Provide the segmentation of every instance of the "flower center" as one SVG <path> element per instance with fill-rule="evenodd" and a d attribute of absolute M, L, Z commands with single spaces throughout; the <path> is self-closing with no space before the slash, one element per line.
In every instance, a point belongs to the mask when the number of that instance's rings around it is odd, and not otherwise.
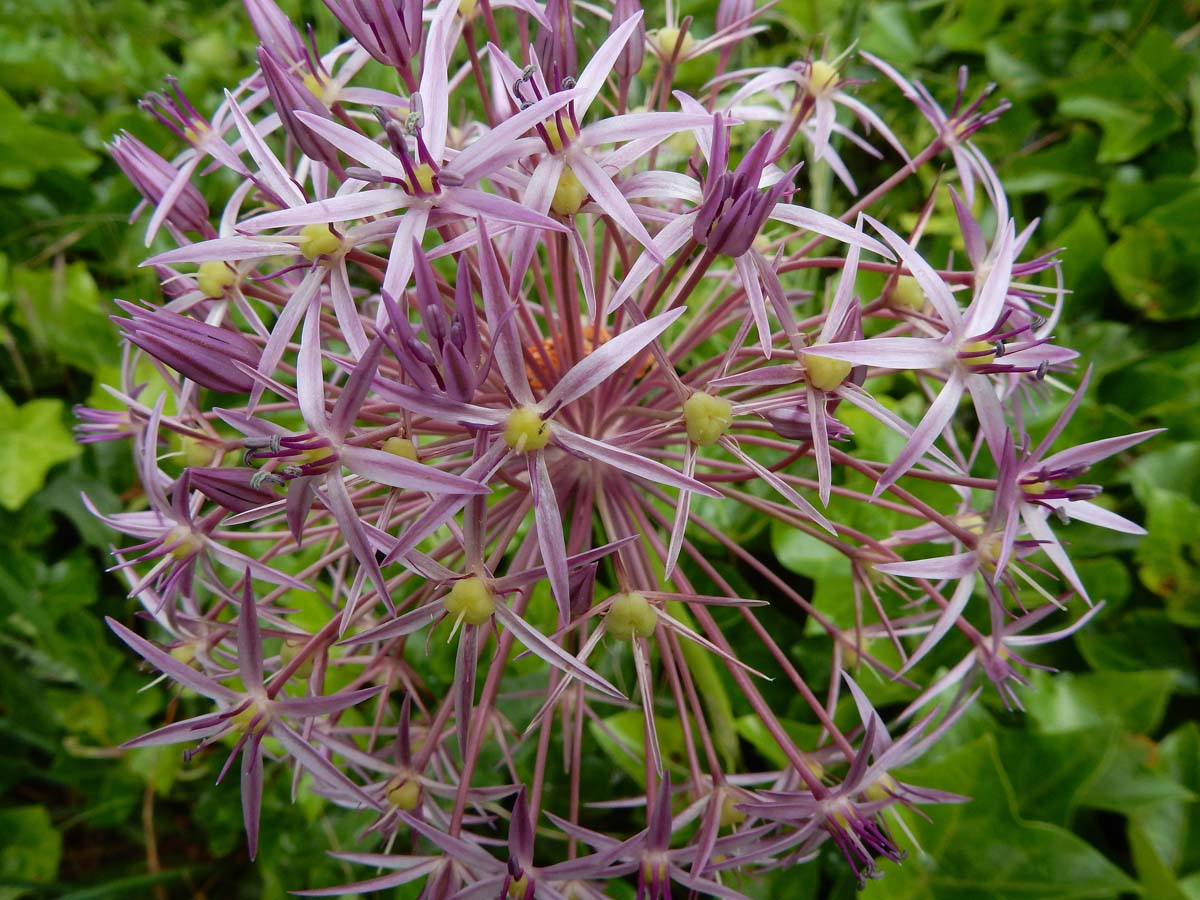
<path fill-rule="evenodd" d="M 577 137 L 578 133 L 573 123 L 568 118 L 552 117 L 543 123 L 549 145 L 554 152 L 560 152 Z"/>
<path fill-rule="evenodd" d="M 414 441 L 408 438 L 396 436 L 391 436 L 383 444 L 381 448 L 383 451 L 410 461 L 415 462 L 419 462 L 417 446 Z"/>
<path fill-rule="evenodd" d="M 508 897 L 512 900 L 523 900 L 529 887 L 529 878 L 525 873 L 519 877 L 510 881 L 507 891 Z"/>
<path fill-rule="evenodd" d="M 808 90 L 815 95 L 821 95 L 830 89 L 838 80 L 838 71 L 833 65 L 822 60 L 817 60 L 811 63 L 808 79 Z"/>
<path fill-rule="evenodd" d="M 867 787 L 865 794 L 868 800 L 873 801 L 878 801 L 887 799 L 893 796 L 898 787 L 897 783 L 893 777 L 885 773 L 878 780 Z"/>
<path fill-rule="evenodd" d="M 258 701 L 251 700 L 245 707 L 228 720 L 233 729 L 239 732 L 260 732 L 265 730 L 268 715 L 266 707 Z"/>
<path fill-rule="evenodd" d="M 201 541 L 187 525 L 178 525 L 170 530 L 165 537 L 165 544 L 174 545 L 170 551 L 171 556 L 177 560 L 185 560 L 201 549 Z"/>
<path fill-rule="evenodd" d="M 196 277 L 197 285 L 200 291 L 207 297 L 217 299 L 223 296 L 227 288 L 231 286 L 238 280 L 238 276 L 225 262 L 218 260 L 211 260 L 200 264 Z"/>
<path fill-rule="evenodd" d="M 385 788 L 385 796 L 389 804 L 395 808 L 408 812 L 412 811 L 419 805 L 420 797 L 420 785 L 415 779 L 405 774 L 398 774 L 389 780 Z"/>
<path fill-rule="evenodd" d="M 341 238 L 335 234 L 329 224 L 315 223 L 304 226 L 301 230 L 300 235 L 299 250 L 304 257 L 311 261 L 322 255 L 334 255 L 342 246 Z"/>
<path fill-rule="evenodd" d="M 435 182 L 437 174 L 431 165 L 422 162 L 413 169 L 412 183 L 408 184 L 413 194 L 426 196 L 439 193 Z"/>
<path fill-rule="evenodd" d="M 564 167 L 551 201 L 551 208 L 553 212 L 561 216 L 573 216 L 579 211 L 587 196 L 587 190 L 579 180 L 569 165 Z"/>
<path fill-rule="evenodd" d="M 474 575 L 455 582 L 443 601 L 446 611 L 452 616 L 459 618 L 471 625 L 482 625 L 490 619 L 495 609 L 494 596 L 482 578 Z"/>
<path fill-rule="evenodd" d="M 892 304 L 896 306 L 915 311 L 919 311 L 925 306 L 926 300 L 924 293 L 916 279 L 911 276 L 899 276 L 894 285 L 890 297 Z"/>
<path fill-rule="evenodd" d="M 329 105 L 327 95 L 328 87 L 328 83 L 318 75 L 310 71 L 303 76 L 303 83 L 306 89 L 325 105 Z"/>
<path fill-rule="evenodd" d="M 746 819 L 746 814 L 735 807 L 743 800 L 728 790 L 723 792 L 723 796 L 719 818 L 719 824 L 723 827 L 731 827 L 739 824 Z"/>
<path fill-rule="evenodd" d="M 529 452 L 539 450 L 545 447 L 552 435 L 550 423 L 543 419 L 534 407 L 522 407 L 513 411 L 508 417 L 504 431 L 504 439 L 508 446 L 518 452 Z"/>
<path fill-rule="evenodd" d="M 980 367 L 992 364 L 996 358 L 995 345 L 986 341 L 969 341 L 961 345 L 959 351 L 959 357 L 968 367 Z"/>
<path fill-rule="evenodd" d="M 668 60 L 673 60 L 678 56 L 686 55 L 695 43 L 695 40 L 690 33 L 685 34 L 680 44 L 680 29 L 675 27 L 664 27 L 652 33 L 650 37 L 653 45 L 659 55 Z M 677 44 L 679 49 L 677 55 L 676 50 Z"/>
<path fill-rule="evenodd" d="M 851 362 L 805 353 L 804 358 L 808 381 L 814 388 L 824 391 L 831 391 L 838 387 L 850 373 L 853 366 Z M 813 346 L 822 346 L 820 343 Z"/>
<path fill-rule="evenodd" d="M 296 658 L 301 650 L 307 645 L 308 641 L 303 638 L 290 638 L 283 641 L 280 650 L 280 659 L 281 667 L 286 667 Z M 300 663 L 293 676 L 306 681 L 313 671 L 313 655 L 311 654 Z"/>
<path fill-rule="evenodd" d="M 654 632 L 658 616 L 654 607 L 639 592 L 618 593 L 613 596 L 611 605 L 605 617 L 605 628 L 608 633 L 621 640 L 631 640 L 635 637 L 650 637 Z"/>
<path fill-rule="evenodd" d="M 715 444 L 728 431 L 732 424 L 732 404 L 727 400 L 702 392 L 694 392 L 683 404 L 684 421 L 689 439 L 702 448 Z"/>

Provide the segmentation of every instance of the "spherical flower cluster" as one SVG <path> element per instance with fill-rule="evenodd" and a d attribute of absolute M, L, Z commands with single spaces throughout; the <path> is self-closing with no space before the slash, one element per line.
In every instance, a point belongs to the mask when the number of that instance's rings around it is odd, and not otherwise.
<path fill-rule="evenodd" d="M 1016 707 L 1029 665 L 1020 649 L 1068 636 L 1096 610 L 1054 528 L 1070 518 L 1133 534 L 1139 528 L 1092 501 L 1100 488 L 1074 482 L 1094 462 L 1142 441 L 1148 432 L 1055 449 L 1088 378 L 1038 444 L 1025 432 L 1030 410 L 1062 394 L 1076 354 L 1053 338 L 1065 296 L 1054 255 L 1025 258 L 1034 228 L 1017 229 L 994 170 L 971 139 L 1005 108 L 960 96 L 948 115 L 927 91 L 871 55 L 804 59 L 781 69 L 730 71 L 733 47 L 761 30 L 753 2 L 721 2 L 715 24 L 566 0 L 325 0 L 349 39 L 322 52 L 268 0 L 245 0 L 259 39 L 258 66 L 207 118 L 174 86 L 145 105 L 188 146 L 174 161 L 123 135 L 110 150 L 152 207 L 147 242 L 165 230 L 176 246 L 145 261 L 160 275 L 165 303 L 121 303 L 126 352 L 121 414 L 82 410 L 84 440 L 131 439 L 146 500 L 142 509 L 95 514 L 135 542 L 114 553 L 154 629 L 153 641 L 114 621 L 118 637 L 169 679 L 216 705 L 128 744 L 233 745 L 251 856 L 256 850 L 265 769 L 302 774 L 329 803 L 371 812 L 374 823 L 348 860 L 386 870 L 352 886 L 296 885 L 323 896 L 424 880 L 424 897 L 602 898 L 610 880 L 636 880 L 639 897 L 668 898 L 674 886 L 706 896 L 738 897 L 737 874 L 801 863 L 831 841 L 861 880 L 902 857 L 888 822 L 914 805 L 963 801 L 892 776 L 942 735 L 988 682 Z M 844 617 L 818 605 L 727 528 L 738 514 L 802 538 L 848 564 Z M 642 774 L 624 832 L 581 798 L 588 746 L 600 732 Z M 913 155 L 857 93 L 848 67 L 874 70 L 933 125 L 933 139 Z M 931 207 L 946 195 L 966 257 L 939 267 L 918 249 Z M 762 619 L 765 607 L 786 611 L 825 640 L 824 670 L 780 644 Z M 834 214 L 805 207 L 802 162 L 830 169 L 854 201 Z M 896 210 L 896 188 L 938 166 L 947 170 L 926 210 Z M 894 162 L 891 174 L 862 193 L 839 147 Z M 909 706 L 886 723 L 861 685 L 891 680 L 908 690 Z M 694 97 L 673 84 L 680 63 L 706 59 L 718 77 Z M 739 742 L 734 709 L 776 746 L 769 758 Z M 622 710 L 641 718 L 633 736 L 608 727 Z M 961 662 L 946 670 L 921 664 L 936 647 Z M 795 702 L 781 710 L 763 688 L 783 683 Z M 897 372 L 919 388 L 896 407 Z M 890 438 L 870 445 L 853 432 L 867 427 Z M 811 722 L 805 741 L 784 719 Z"/>

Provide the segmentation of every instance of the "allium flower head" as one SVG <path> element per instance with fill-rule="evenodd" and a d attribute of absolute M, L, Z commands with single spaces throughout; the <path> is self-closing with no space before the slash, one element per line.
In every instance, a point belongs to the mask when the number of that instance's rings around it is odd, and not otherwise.
<path fill-rule="evenodd" d="M 903 861 L 906 814 L 966 799 L 907 783 L 898 772 L 943 737 L 988 683 L 1016 708 L 1038 646 L 1069 636 L 1096 611 L 1053 521 L 1072 518 L 1132 534 L 1140 527 L 1094 502 L 1100 486 L 1075 483 L 1091 464 L 1153 435 L 1147 431 L 1055 449 L 1088 378 L 1046 435 L 1026 434 L 1031 410 L 1070 380 L 1076 353 L 1054 337 L 1069 308 L 1056 254 L 1032 254 L 1034 224 L 1019 225 L 993 169 L 971 139 L 1005 109 L 959 98 L 948 114 L 924 88 L 866 54 L 809 54 L 787 66 L 745 72 L 729 66 L 765 7 L 721 0 L 714 24 L 628 3 L 325 0 L 347 39 L 322 50 L 270 0 L 245 0 L 258 40 L 256 69 L 210 111 L 169 84 L 144 107 L 188 146 L 172 161 L 124 134 L 110 148 L 174 246 L 149 259 L 166 299 L 119 305 L 125 351 L 114 411 L 79 409 L 81 441 L 130 440 L 143 495 L 130 510 L 91 510 L 132 542 L 113 555 L 153 634 L 109 622 L 118 637 L 169 681 L 213 704 L 128 744 L 233 742 L 250 853 L 256 851 L 264 773 L 273 766 L 330 805 L 371 811 L 369 827 L 337 858 L 377 870 L 350 885 L 290 885 L 307 897 L 417 884 L 426 898 L 602 899 L 621 880 L 649 900 L 684 892 L 735 899 L 744 874 L 809 862 L 830 841 L 860 881 Z M 761 528 L 847 561 L 852 619 L 815 603 L 762 554 Z M 891 192 L 946 152 L 945 190 L 966 261 L 948 263 L 924 230 L 929 210 L 904 210 Z M 936 128 L 931 143 L 911 154 L 855 92 L 870 71 L 882 71 Z M 861 187 L 837 150 L 848 142 L 895 168 L 852 205 L 816 210 L 808 174 L 827 165 L 852 194 Z M 866 669 L 905 694 L 906 709 L 889 721 L 872 705 Z M 676 89 L 682 61 L 713 75 L 700 97 Z M 774 765 L 741 744 L 739 721 L 774 742 Z M 597 797 L 596 744 L 613 759 L 614 796 Z M 768 627 L 765 606 L 792 613 L 804 634 Z"/>

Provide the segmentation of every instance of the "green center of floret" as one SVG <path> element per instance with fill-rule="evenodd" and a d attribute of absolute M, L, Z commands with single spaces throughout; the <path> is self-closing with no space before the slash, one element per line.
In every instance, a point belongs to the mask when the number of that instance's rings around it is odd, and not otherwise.
<path fill-rule="evenodd" d="M 564 167 L 551 201 L 551 208 L 553 212 L 561 216 L 574 216 L 582 206 L 587 196 L 587 191 L 569 165 Z"/>
<path fill-rule="evenodd" d="M 631 640 L 635 637 L 648 637 L 653 634 L 657 623 L 658 613 L 644 596 L 635 592 L 615 594 L 605 618 L 605 628 L 607 633 L 621 640 Z"/>
<path fill-rule="evenodd" d="M 495 601 L 494 596 L 484 580 L 478 576 L 469 576 L 455 582 L 442 602 L 448 614 L 471 625 L 481 625 L 489 621 L 495 610 Z"/>
<path fill-rule="evenodd" d="M 971 341 L 960 345 L 960 357 L 966 365 L 976 367 L 990 365 L 996 360 L 995 345 L 986 341 Z"/>
<path fill-rule="evenodd" d="M 413 440 L 409 438 L 397 436 L 393 436 L 386 439 L 381 448 L 385 452 L 413 462 L 419 461 L 417 447 Z"/>
<path fill-rule="evenodd" d="M 385 788 L 385 796 L 389 804 L 394 808 L 410 812 L 418 806 L 420 799 L 420 785 L 414 778 L 405 774 L 398 774 L 389 780 Z"/>
<path fill-rule="evenodd" d="M 504 440 L 509 447 L 518 452 L 527 452 L 539 450 L 545 447 L 552 435 L 550 423 L 544 420 L 534 407 L 521 407 L 513 411 L 507 419 L 504 430 Z"/>
<path fill-rule="evenodd" d="M 850 362 L 806 353 L 804 359 L 809 384 L 814 388 L 824 391 L 831 391 L 838 387 L 849 374 L 853 366 Z M 814 347 L 823 346 L 817 343 Z"/>
<path fill-rule="evenodd" d="M 924 308 L 926 301 L 924 291 L 913 276 L 900 276 L 896 280 L 891 293 L 890 298 L 893 305 L 915 311 L 919 311 Z"/>
<path fill-rule="evenodd" d="M 733 420 L 732 405 L 728 400 L 703 392 L 694 392 L 683 404 L 684 421 L 689 439 L 700 447 L 706 447 L 715 444 L 730 428 Z"/>
<path fill-rule="evenodd" d="M 334 254 L 341 248 L 342 244 L 341 238 L 335 234 L 329 225 L 321 223 L 313 223 L 305 226 L 301 229 L 299 247 L 301 254 L 311 262 L 320 256 Z"/>
<path fill-rule="evenodd" d="M 197 285 L 200 291 L 207 297 L 217 299 L 223 296 L 227 288 L 233 285 L 239 277 L 225 262 L 218 260 L 210 260 L 200 264 L 196 277 Z"/>
<path fill-rule="evenodd" d="M 811 93 L 815 95 L 823 94 L 836 84 L 838 77 L 838 72 L 835 66 L 823 60 L 815 60 L 811 65 L 808 80 L 808 86 Z"/>

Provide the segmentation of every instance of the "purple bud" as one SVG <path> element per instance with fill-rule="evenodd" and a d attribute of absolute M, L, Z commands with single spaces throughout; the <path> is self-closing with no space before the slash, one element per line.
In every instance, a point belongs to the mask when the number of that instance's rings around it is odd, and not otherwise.
<path fill-rule="evenodd" d="M 534 48 L 543 71 L 549 75 L 547 80 L 553 91 L 564 77 L 573 76 L 577 70 L 577 56 L 573 31 L 574 24 L 571 0 L 548 0 L 545 10 L 545 17 L 549 25 L 540 26 Z"/>
<path fill-rule="evenodd" d="M 190 484 L 212 501 L 235 513 L 244 512 L 278 500 L 279 496 L 268 487 L 283 483 L 283 479 L 268 472 L 250 468 L 236 467 L 219 467 L 215 468 L 189 468 Z"/>
<path fill-rule="evenodd" d="M 131 342 L 197 384 L 222 393 L 245 393 L 253 389 L 253 379 L 232 363 L 239 362 L 252 369 L 257 367 L 261 352 L 255 342 L 237 332 L 203 323 L 166 310 L 142 308 L 124 301 L 116 302 L 132 318 L 113 317 L 113 321 L 122 328 Z"/>
<path fill-rule="evenodd" d="M 325 4 L 339 21 L 375 60 L 398 69 L 408 69 L 412 58 L 420 44 L 422 4 L 417 0 L 325 0 Z"/>
<path fill-rule="evenodd" d="M 622 78 L 631 78 L 640 72 L 645 54 L 646 30 L 643 17 L 617 58 L 613 69 Z M 617 30 L 624 22 L 642 10 L 642 4 L 636 0 L 617 0 L 613 8 L 609 32 L 610 34 Z"/>
<path fill-rule="evenodd" d="M 812 437 L 811 420 L 806 404 L 799 403 L 792 406 L 782 407 L 767 411 L 763 415 L 776 433 L 782 438 L 801 440 L 808 440 Z M 851 429 L 827 413 L 825 417 L 826 431 L 831 441 L 846 441 L 853 433 Z"/>
<path fill-rule="evenodd" d="M 306 62 L 308 57 L 306 45 L 301 34 L 273 0 L 243 0 L 253 28 L 261 43 L 277 58 L 289 67 L 296 67 Z"/>
<path fill-rule="evenodd" d="M 130 134 L 123 132 L 109 146 L 110 154 L 125 174 L 149 203 L 158 206 L 180 173 L 173 165 Z M 191 183 L 184 185 L 172 204 L 166 220 L 181 230 L 206 233 L 210 230 L 208 205 L 201 194 Z"/>
<path fill-rule="evenodd" d="M 258 56 L 264 79 L 283 127 L 305 155 L 334 168 L 338 165 L 337 152 L 329 143 L 315 133 L 295 115 L 298 110 L 331 119 L 327 107 L 293 74 L 285 69 L 266 46 L 259 46 Z"/>
<path fill-rule="evenodd" d="M 753 15 L 755 8 L 754 0 L 719 0 L 716 14 L 715 23 L 717 30 L 721 31 L 746 24 Z"/>

